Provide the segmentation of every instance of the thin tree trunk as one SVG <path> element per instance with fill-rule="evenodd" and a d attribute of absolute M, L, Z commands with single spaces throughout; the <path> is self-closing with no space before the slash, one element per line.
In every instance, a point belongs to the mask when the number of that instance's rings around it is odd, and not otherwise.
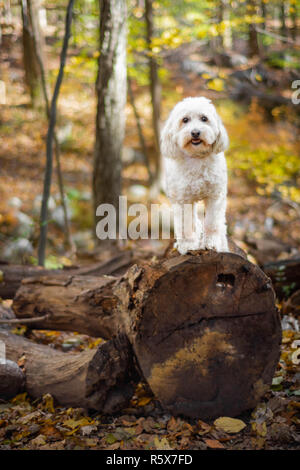
<path fill-rule="evenodd" d="M 232 49 L 232 33 L 229 21 L 230 19 L 230 11 L 229 7 L 228 0 L 224 0 L 223 19 L 223 21 L 227 21 L 223 37 L 224 37 L 223 41 L 224 47 L 227 51 Z"/>
<path fill-rule="evenodd" d="M 126 48 L 127 30 L 127 9 L 126 0 L 100 0 L 100 50 L 98 76 L 96 85 L 97 93 L 96 137 L 94 155 L 93 185 L 94 215 L 98 206 L 104 203 L 113 204 L 118 215 L 119 198 L 121 191 L 121 156 L 125 127 L 125 111 L 127 92 Z"/>
<path fill-rule="evenodd" d="M 159 66 L 155 57 L 152 51 L 152 42 L 154 35 L 154 28 L 153 13 L 152 0 L 145 0 L 145 12 L 146 28 L 147 32 L 146 36 L 148 48 L 148 58 L 150 78 L 150 88 L 152 108 L 152 119 L 156 151 L 155 172 L 155 178 L 158 179 L 160 172 L 160 118 L 161 96 L 161 87 L 158 75 Z"/>
<path fill-rule="evenodd" d="M 53 155 L 53 147 L 54 133 L 56 121 L 56 105 L 63 77 L 64 69 L 67 53 L 68 44 L 71 32 L 72 12 L 74 0 L 69 0 L 66 16 L 65 33 L 60 59 L 60 66 L 50 107 L 50 116 L 47 137 L 46 164 L 43 195 L 40 220 L 40 234 L 38 250 L 38 264 L 44 266 L 46 248 L 48 219 L 48 201 L 50 194 L 52 177 Z"/>
<path fill-rule="evenodd" d="M 281 29 L 281 34 L 284 36 L 288 35 L 287 34 L 286 16 L 285 9 L 285 0 L 281 0 L 280 5 L 280 11 Z"/>
<path fill-rule="evenodd" d="M 249 56 L 252 57 L 256 55 L 259 55 L 260 50 L 259 52 L 258 34 L 256 30 L 256 24 L 252 23 L 249 24 L 248 40 L 248 44 Z M 249 14 L 254 15 L 255 15 L 256 11 L 256 4 L 255 0 L 248 0 Z"/>
<path fill-rule="evenodd" d="M 223 0 L 219 0 L 216 6 L 216 11 L 215 13 L 216 17 L 216 21 L 218 25 L 219 24 L 223 21 L 223 17 L 224 7 Z M 222 33 L 218 33 L 220 34 L 214 38 L 213 37 L 213 42 L 216 49 L 219 50 L 223 49 L 223 37 Z"/>
<path fill-rule="evenodd" d="M 292 25 L 292 37 L 294 41 L 297 39 L 297 2 L 294 0 L 293 3 L 291 3 L 290 13 Z"/>
<path fill-rule="evenodd" d="M 60 149 L 59 144 L 55 130 L 54 130 L 53 134 L 55 147 L 55 153 L 57 176 L 59 189 L 61 201 L 62 208 L 63 208 L 65 228 L 64 234 L 65 238 L 65 246 L 70 248 L 74 253 L 75 249 L 74 244 L 72 240 L 68 218 L 64 190 L 63 177 L 61 169 L 60 158 Z M 41 82 L 43 95 L 45 103 L 45 108 L 48 121 L 50 120 L 50 107 L 47 88 L 46 74 L 45 69 L 43 57 L 40 53 L 37 41 L 35 36 L 33 36 L 33 41 L 34 49 L 37 59 L 39 67 L 41 78 Z M 30 13 L 32 16 L 32 5 L 30 5 Z"/>
<path fill-rule="evenodd" d="M 153 178 L 151 170 L 148 153 L 143 133 L 140 117 L 136 106 L 133 92 L 132 87 L 131 79 L 128 76 L 128 92 L 130 103 L 132 107 L 136 121 L 137 128 L 141 149 L 142 150 L 144 157 L 146 166 L 148 171 L 150 185 L 152 183 Z"/>
<path fill-rule="evenodd" d="M 23 28 L 23 33 L 22 37 L 23 41 L 23 58 L 25 73 L 25 81 L 31 96 L 31 103 L 34 108 L 42 105 L 43 100 L 42 79 L 37 55 L 35 51 L 38 50 L 40 57 L 43 57 L 43 38 L 40 27 L 38 15 L 39 7 L 39 0 L 21 0 L 21 4 Z"/>
<path fill-rule="evenodd" d="M 267 6 L 265 2 L 265 0 L 261 0 L 260 5 L 262 20 L 263 18 L 263 23 L 261 23 L 262 28 L 265 29 L 266 29 L 267 13 Z"/>

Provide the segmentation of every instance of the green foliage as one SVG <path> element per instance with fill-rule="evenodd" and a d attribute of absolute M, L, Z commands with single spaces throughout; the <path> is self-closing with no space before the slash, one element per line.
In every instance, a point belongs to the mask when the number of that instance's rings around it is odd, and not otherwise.
<path fill-rule="evenodd" d="M 300 203 L 300 163 L 297 148 L 296 140 L 292 141 L 290 132 L 281 129 L 280 132 L 276 132 L 276 123 L 272 125 L 264 120 L 264 113 L 254 102 L 249 112 L 239 112 L 235 120 L 228 125 L 231 139 L 230 149 L 227 153 L 228 165 L 232 172 L 241 171 L 246 175 L 249 180 L 254 181 L 257 185 L 257 193 L 263 195 L 272 195 Z M 231 103 L 229 109 L 235 109 Z"/>
<path fill-rule="evenodd" d="M 274 67 L 283 68 L 298 69 L 299 71 L 300 67 L 300 54 L 298 50 L 288 49 L 287 49 L 283 52 L 273 51 L 268 54 L 267 60 L 268 64 Z"/>

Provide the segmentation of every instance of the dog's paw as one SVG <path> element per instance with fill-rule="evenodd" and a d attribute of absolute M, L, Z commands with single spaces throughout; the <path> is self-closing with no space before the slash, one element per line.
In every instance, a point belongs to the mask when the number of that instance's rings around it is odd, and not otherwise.
<path fill-rule="evenodd" d="M 174 244 L 174 246 L 181 255 L 184 255 L 191 251 L 196 251 L 205 249 L 204 243 L 200 240 L 196 239 L 191 239 L 193 240 L 177 240 Z"/>
<path fill-rule="evenodd" d="M 216 234 L 211 234 L 206 236 L 205 241 L 205 248 L 210 250 L 214 250 L 218 252 L 227 252 L 229 251 L 228 244 L 226 237 L 220 236 L 221 235 L 214 233 Z"/>

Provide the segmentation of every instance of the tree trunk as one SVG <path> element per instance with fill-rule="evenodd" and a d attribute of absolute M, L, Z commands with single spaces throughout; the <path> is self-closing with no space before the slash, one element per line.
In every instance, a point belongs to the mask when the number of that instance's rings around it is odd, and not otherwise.
<path fill-rule="evenodd" d="M 76 354 L 60 352 L 48 346 L 37 344 L 29 340 L 0 329 L 0 340 L 6 344 L 7 359 L 17 362 L 22 356 L 23 360 L 26 379 L 25 384 L 25 389 L 31 397 L 38 398 L 45 394 L 50 393 L 61 405 L 80 407 L 110 413 L 116 411 L 125 406 L 132 395 L 137 378 L 130 345 L 125 334 L 99 346 L 97 349 L 87 350 Z"/>
<path fill-rule="evenodd" d="M 260 50 L 259 52 L 258 34 L 256 30 L 256 24 L 250 23 L 249 25 L 248 40 L 248 44 L 249 56 L 252 57 L 256 55 L 259 55 Z M 248 0 L 249 14 L 254 15 L 256 14 L 256 10 L 257 8 L 255 0 Z"/>
<path fill-rule="evenodd" d="M 163 261 L 146 262 L 131 267 L 121 279 L 76 278 L 60 283 L 47 280 L 28 280 L 20 288 L 13 304 L 13 309 L 18 317 L 34 317 L 48 312 L 53 316 L 34 327 L 47 328 L 51 326 L 55 328 L 76 329 L 80 332 L 87 332 L 88 324 L 92 325 L 88 331 L 108 337 L 125 333 L 132 347 L 141 374 L 148 383 L 156 397 L 169 412 L 195 417 L 235 416 L 255 405 L 270 385 L 280 353 L 279 347 L 281 335 L 279 316 L 276 310 L 274 293 L 269 279 L 260 269 L 239 255 L 207 251 L 184 256 L 175 256 Z"/>
<path fill-rule="evenodd" d="M 152 0 L 145 0 L 145 9 L 146 31 L 147 31 L 146 35 L 148 50 L 149 77 L 150 79 L 150 88 L 152 108 L 152 121 L 154 133 L 154 138 L 156 154 L 155 169 L 154 175 L 157 180 L 160 174 L 160 118 L 161 96 L 161 87 L 158 75 L 159 66 L 152 50 L 152 43 L 154 36 L 154 26 Z"/>
<path fill-rule="evenodd" d="M 98 206 L 104 203 L 112 204 L 116 210 L 118 220 L 119 197 L 121 193 L 121 155 L 125 126 L 125 112 L 127 83 L 126 74 L 126 35 L 127 29 L 126 25 L 127 13 L 126 0 L 100 0 L 100 46 L 99 67 L 96 87 L 97 91 L 97 97 L 96 138 L 94 156 L 93 185 L 94 208 L 95 214 Z"/>
<path fill-rule="evenodd" d="M 144 158 L 144 162 L 148 172 L 150 186 L 152 184 L 153 180 L 150 164 L 147 148 L 142 128 L 141 120 L 139 114 L 137 107 L 136 107 L 134 95 L 132 87 L 132 83 L 130 77 L 128 77 L 128 93 L 130 102 L 134 113 L 140 144 L 141 150 L 143 154 Z"/>
<path fill-rule="evenodd" d="M 297 24 L 298 13 L 297 15 L 297 2 L 298 1 L 294 0 L 291 2 L 290 9 L 290 16 L 292 24 L 292 38 L 295 42 L 297 38 L 298 29 Z"/>
<path fill-rule="evenodd" d="M 280 16 L 281 26 L 280 30 L 282 35 L 285 36 L 287 36 L 287 30 L 286 19 L 285 4 L 285 0 L 281 0 L 280 5 Z"/>
<path fill-rule="evenodd" d="M 49 120 L 46 143 L 46 162 L 44 178 L 42 202 L 40 216 L 40 231 L 38 247 L 38 264 L 43 267 L 44 265 L 46 254 L 47 235 L 48 225 L 48 201 L 50 196 L 52 177 L 53 155 L 53 145 L 55 138 L 56 115 L 57 111 L 57 102 L 61 85 L 63 80 L 64 68 L 67 56 L 68 44 L 71 33 L 72 16 L 74 0 L 69 0 L 68 2 L 66 14 L 64 38 L 60 58 L 60 64 L 58 73 L 49 110 Z M 39 64 L 42 76 L 44 76 L 44 69 L 41 60 Z M 63 181 L 59 181 L 59 185 L 62 193 L 63 191 L 61 185 Z M 37 48 L 37 42 L 33 45 Z M 39 59 L 41 57 L 38 53 Z M 43 90 L 46 91 L 44 86 Z"/>
<path fill-rule="evenodd" d="M 265 1 L 266 0 L 261 0 L 260 3 L 261 14 L 263 21 L 263 23 L 261 23 L 261 27 L 264 29 L 266 29 L 267 13 L 267 5 Z"/>
<path fill-rule="evenodd" d="M 44 41 L 39 22 L 39 0 L 21 0 L 23 29 L 23 33 L 22 37 L 23 41 L 23 58 L 25 73 L 25 81 L 31 96 L 31 103 L 33 107 L 38 107 L 43 105 L 43 99 L 42 78 L 38 58 L 36 54 L 36 47 L 38 48 L 39 54 L 43 61 L 43 53 Z"/>

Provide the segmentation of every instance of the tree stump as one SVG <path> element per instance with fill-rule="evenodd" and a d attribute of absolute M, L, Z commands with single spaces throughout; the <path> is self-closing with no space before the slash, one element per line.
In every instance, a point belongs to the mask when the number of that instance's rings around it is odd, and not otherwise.
<path fill-rule="evenodd" d="M 18 317 L 34 317 L 46 313 L 51 314 L 49 318 L 38 323 L 35 327 L 73 329 L 86 333 L 89 325 L 89 334 L 110 336 L 125 334 L 132 347 L 135 362 L 140 374 L 148 383 L 154 394 L 166 410 L 175 415 L 179 414 L 205 419 L 222 415 L 235 416 L 248 409 L 254 407 L 270 385 L 279 358 L 281 334 L 280 320 L 275 305 L 275 297 L 270 280 L 259 268 L 237 254 L 205 251 L 132 266 L 122 278 L 74 277 L 65 282 L 48 278 L 26 280 L 17 293 L 12 307 Z"/>

